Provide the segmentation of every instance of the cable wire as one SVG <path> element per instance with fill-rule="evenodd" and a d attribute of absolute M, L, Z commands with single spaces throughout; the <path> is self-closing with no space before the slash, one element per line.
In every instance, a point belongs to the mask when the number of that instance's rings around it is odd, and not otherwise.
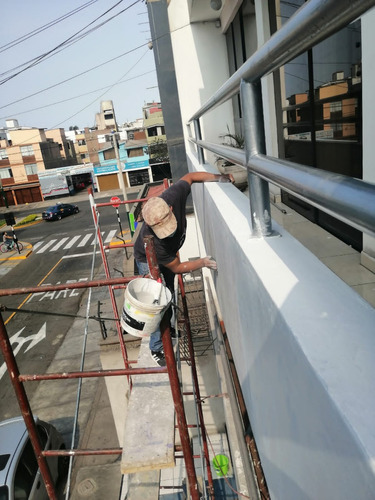
<path fill-rule="evenodd" d="M 40 33 L 61 22 L 91 5 L 99 0 L 90 0 L 90 1 L 60 17 L 18 38 L 1 46 L 0 47 L 0 53 L 10 49 L 19 44 Z"/>
<path fill-rule="evenodd" d="M 117 3 L 83 28 L 76 33 L 47 52 L 41 55 L 36 58 L 27 66 L 21 70 L 6 78 L 0 81 L 0 86 L 27 70 L 35 66 L 47 58 L 47 56 L 55 55 L 54 53 L 59 49 L 65 48 L 73 43 L 75 43 L 83 37 L 96 30 L 113 19 L 117 17 L 124 12 L 128 10 L 136 4 L 140 2 L 140 0 L 137 0 L 127 7 L 115 15 L 105 21 L 96 27 L 83 34 L 76 39 L 77 36 L 94 23 L 116 7 L 124 0 L 119 0 Z"/>

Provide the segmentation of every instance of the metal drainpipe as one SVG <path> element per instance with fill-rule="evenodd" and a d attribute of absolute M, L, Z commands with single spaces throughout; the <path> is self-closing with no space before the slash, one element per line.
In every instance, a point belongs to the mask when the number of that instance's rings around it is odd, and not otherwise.
<path fill-rule="evenodd" d="M 246 155 L 246 165 L 252 156 L 259 153 L 266 154 L 265 137 L 264 133 L 263 114 L 261 86 L 260 82 L 255 84 L 242 80 L 240 86 L 241 103 L 243 115 L 244 134 Z M 249 194 L 251 218 L 252 232 L 253 236 L 257 237 L 272 236 L 272 227 L 270 203 L 268 182 L 262 179 L 258 176 L 248 171 Z"/>

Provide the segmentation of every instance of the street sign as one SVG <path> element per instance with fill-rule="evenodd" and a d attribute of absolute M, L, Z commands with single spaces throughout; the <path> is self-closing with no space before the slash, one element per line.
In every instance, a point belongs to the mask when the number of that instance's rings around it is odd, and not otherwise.
<path fill-rule="evenodd" d="M 112 205 L 116 208 L 118 208 L 121 201 L 121 199 L 120 198 L 115 196 L 116 197 L 111 197 L 110 202 L 114 204 Z"/>

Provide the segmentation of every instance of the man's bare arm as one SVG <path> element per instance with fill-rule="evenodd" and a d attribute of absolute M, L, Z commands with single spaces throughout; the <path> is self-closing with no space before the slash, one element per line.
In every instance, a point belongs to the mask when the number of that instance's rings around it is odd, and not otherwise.
<path fill-rule="evenodd" d="M 193 261 L 189 261 L 181 262 L 178 256 L 172 261 L 164 266 L 166 267 L 176 274 L 188 273 L 189 272 L 201 269 L 201 268 L 206 267 L 216 270 L 217 268 L 216 262 L 209 256 L 202 258 L 197 259 Z"/>
<path fill-rule="evenodd" d="M 182 177 L 181 179 L 189 183 L 190 185 L 194 183 L 215 182 L 229 182 L 234 183 L 234 179 L 232 174 L 214 174 L 206 172 L 191 172 Z"/>

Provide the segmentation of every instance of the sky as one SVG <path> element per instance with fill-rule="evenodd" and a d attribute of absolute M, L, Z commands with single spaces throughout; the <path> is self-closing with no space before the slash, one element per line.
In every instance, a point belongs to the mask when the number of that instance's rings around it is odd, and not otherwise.
<path fill-rule="evenodd" d="M 118 125 L 142 117 L 142 106 L 147 102 L 160 101 L 153 52 L 148 46 L 151 36 L 148 22 L 147 7 L 143 0 L 36 0 L 14 0 L 3 3 L 1 10 L 2 26 L 0 33 L 0 128 L 5 126 L 5 119 L 17 119 L 20 126 L 51 129 L 75 126 L 81 128 L 95 126 L 95 114 L 100 112 L 100 101 L 112 99 Z"/>

